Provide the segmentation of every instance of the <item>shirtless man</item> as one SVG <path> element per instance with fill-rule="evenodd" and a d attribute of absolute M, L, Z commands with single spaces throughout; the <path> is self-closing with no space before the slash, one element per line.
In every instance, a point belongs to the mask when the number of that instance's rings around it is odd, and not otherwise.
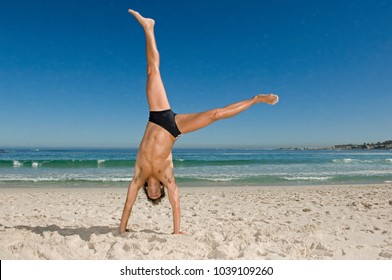
<path fill-rule="evenodd" d="M 177 139 L 181 134 L 185 134 L 202 128 L 209 125 L 218 120 L 232 117 L 258 103 L 265 103 L 275 105 L 278 101 L 278 96 L 273 94 L 261 94 L 257 95 L 252 98 L 229 105 L 223 108 L 219 108 L 200 113 L 186 114 L 174 114 L 169 104 L 159 70 L 160 60 L 159 53 L 156 44 L 154 33 L 154 27 L 155 21 L 149 18 L 145 18 L 136 11 L 129 9 L 129 11 L 138 21 L 145 31 L 146 41 L 147 69 L 147 85 L 146 90 L 150 113 L 149 121 L 146 127 L 144 135 L 139 148 L 134 169 L 134 176 L 129 186 L 119 229 L 121 234 L 126 231 L 128 221 L 139 190 L 144 186 L 147 195 L 150 200 L 155 201 L 159 200 L 164 192 L 163 187 L 167 189 L 169 201 L 172 207 L 173 219 L 173 234 L 180 234 L 184 233 L 180 229 L 180 207 L 178 187 L 174 176 L 172 156 L 172 148 Z"/>

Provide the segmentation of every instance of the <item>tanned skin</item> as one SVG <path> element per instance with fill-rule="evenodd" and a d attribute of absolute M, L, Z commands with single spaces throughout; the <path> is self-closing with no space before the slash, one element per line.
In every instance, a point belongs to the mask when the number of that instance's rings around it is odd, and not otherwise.
<path fill-rule="evenodd" d="M 180 209 L 179 192 L 174 175 L 172 155 L 172 148 L 177 139 L 166 130 L 160 126 L 149 121 L 139 147 L 134 170 L 134 177 L 129 185 L 127 195 L 119 228 L 120 233 L 126 232 L 127 224 L 134 204 L 136 200 L 138 192 L 147 181 L 148 185 L 147 194 L 152 199 L 158 199 L 161 195 L 161 188 L 166 188 L 172 209 L 173 217 L 173 234 L 185 234 L 181 231 L 180 224 Z M 161 111 L 170 109 L 170 105 L 166 93 L 161 77 L 159 68 L 160 64 L 160 58 L 155 39 L 154 31 L 155 21 L 152 19 L 143 17 L 136 11 L 129 9 L 129 13 L 135 17 L 144 30 L 146 38 L 147 74 L 147 80 L 146 93 L 150 111 Z M 218 108 L 199 113 L 187 114 L 176 114 L 175 121 L 182 135 L 205 127 L 219 120 L 232 117 L 242 112 L 252 106 L 258 103 L 265 103 L 273 105 L 277 103 L 279 99 L 277 95 L 273 94 L 260 94 L 248 99 L 232 104 L 222 108 Z"/>

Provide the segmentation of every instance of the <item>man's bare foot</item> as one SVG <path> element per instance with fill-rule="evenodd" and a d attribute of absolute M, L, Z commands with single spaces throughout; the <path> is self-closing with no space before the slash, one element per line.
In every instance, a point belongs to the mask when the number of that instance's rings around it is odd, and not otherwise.
<path fill-rule="evenodd" d="M 279 96 L 274 94 L 260 94 L 255 96 L 254 97 L 255 101 L 256 99 L 256 103 L 262 103 L 260 102 L 266 103 L 271 105 L 275 105 L 279 100 Z"/>
<path fill-rule="evenodd" d="M 172 233 L 173 235 L 177 234 L 182 235 L 186 235 L 189 233 L 187 232 L 180 231 L 177 233 L 172 232 L 174 233 Z"/>
<path fill-rule="evenodd" d="M 132 14 L 138 21 L 142 26 L 145 29 L 149 28 L 153 28 L 155 23 L 155 21 L 153 19 L 149 18 L 144 18 L 144 17 L 140 15 L 140 13 L 131 9 L 129 9 L 128 12 Z"/>
<path fill-rule="evenodd" d="M 118 230 L 120 235 L 121 234 L 122 234 L 126 232 L 130 232 L 130 230 L 128 229 L 123 229 L 119 228 Z"/>

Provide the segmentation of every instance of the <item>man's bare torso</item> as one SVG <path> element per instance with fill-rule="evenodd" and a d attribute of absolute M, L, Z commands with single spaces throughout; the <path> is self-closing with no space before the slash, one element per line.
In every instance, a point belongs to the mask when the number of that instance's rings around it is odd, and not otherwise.
<path fill-rule="evenodd" d="M 172 153 L 172 148 L 175 142 L 175 138 L 169 133 L 161 127 L 153 123 L 149 122 L 146 127 L 145 133 L 140 144 L 135 166 L 136 170 L 137 178 L 145 181 L 152 177 L 160 181 L 164 185 L 174 177 L 173 170 Z"/>

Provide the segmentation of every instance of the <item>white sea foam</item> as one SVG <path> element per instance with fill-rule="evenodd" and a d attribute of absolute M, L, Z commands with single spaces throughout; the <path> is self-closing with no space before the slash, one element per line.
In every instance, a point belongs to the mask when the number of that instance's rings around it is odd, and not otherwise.
<path fill-rule="evenodd" d="M 23 166 L 23 163 L 20 162 L 16 160 L 13 161 L 13 166 L 15 167 L 19 167 Z"/>
<path fill-rule="evenodd" d="M 32 167 L 35 168 L 39 167 L 39 163 L 37 162 L 32 162 Z"/>
<path fill-rule="evenodd" d="M 364 160 L 356 159 L 347 158 L 345 159 L 337 159 L 331 160 L 335 163 L 383 163 L 387 162 L 388 163 L 392 163 L 392 158 L 380 159 L 371 159 L 373 160 L 363 159 Z"/>
<path fill-rule="evenodd" d="M 86 182 L 108 182 L 106 183 L 115 182 L 130 182 L 131 178 L 129 177 L 113 178 L 108 178 L 104 177 L 100 178 L 90 178 L 86 177 L 76 178 L 72 178 L 61 176 L 63 177 L 50 177 L 52 176 L 46 177 L 21 177 L 17 176 L 17 177 L 0 178 L 0 182 L 30 182 L 34 183 L 45 182 L 54 182 L 58 183 L 65 182 L 73 182 L 77 181 Z"/>
<path fill-rule="evenodd" d="M 347 159 L 334 159 L 333 162 L 338 163 L 350 163 L 356 161 L 350 158 L 345 158 Z"/>
<path fill-rule="evenodd" d="M 323 181 L 328 180 L 334 178 L 332 177 L 318 177 L 308 176 L 310 177 L 302 176 L 298 176 L 294 177 L 284 177 L 285 180 L 294 181 Z"/>
<path fill-rule="evenodd" d="M 124 177 L 90 177 L 86 177 L 82 178 L 75 179 L 73 180 L 77 180 L 91 182 L 103 182 L 107 183 L 114 182 L 127 182 L 131 181 L 130 178 Z"/>
<path fill-rule="evenodd" d="M 34 182 L 32 183 L 41 182 L 58 182 L 62 181 L 58 178 L 44 177 L 10 177 L 8 178 L 2 178 L 0 181 L 5 182 Z"/>
<path fill-rule="evenodd" d="M 233 178 L 218 178 L 214 179 L 210 178 L 201 178 L 207 180 L 214 182 L 229 182 L 237 179 Z"/>

